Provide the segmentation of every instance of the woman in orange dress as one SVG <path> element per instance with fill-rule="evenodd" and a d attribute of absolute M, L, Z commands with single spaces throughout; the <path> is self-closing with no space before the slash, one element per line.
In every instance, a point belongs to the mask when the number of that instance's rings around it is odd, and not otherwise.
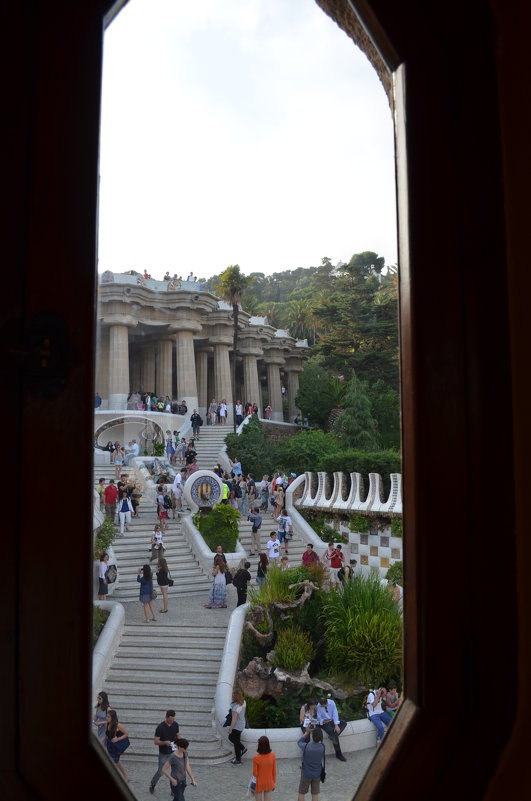
<path fill-rule="evenodd" d="M 256 779 L 255 797 L 260 801 L 270 801 L 272 791 L 274 791 L 276 782 L 276 758 L 274 752 L 271 751 L 269 739 L 265 736 L 261 736 L 258 741 L 257 753 L 253 758 L 253 774 Z"/>

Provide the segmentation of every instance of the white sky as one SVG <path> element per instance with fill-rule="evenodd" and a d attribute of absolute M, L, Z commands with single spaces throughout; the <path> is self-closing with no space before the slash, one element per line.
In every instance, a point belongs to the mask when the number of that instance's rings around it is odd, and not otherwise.
<path fill-rule="evenodd" d="M 355 253 L 372 249 L 393 265 L 397 259 L 393 127 L 388 101 L 376 74 L 364 55 L 312 0 L 173 0 L 130 0 L 105 33 L 100 171 L 99 271 L 147 270 L 158 279 L 168 270 L 185 277 L 191 267 L 199 277 L 208 277 L 237 262 L 244 273 L 277 271 L 320 264 L 321 257 L 347 261 Z"/>

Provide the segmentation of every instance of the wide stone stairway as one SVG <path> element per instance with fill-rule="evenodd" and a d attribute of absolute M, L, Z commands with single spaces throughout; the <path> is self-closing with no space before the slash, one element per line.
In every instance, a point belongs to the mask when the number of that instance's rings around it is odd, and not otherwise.
<path fill-rule="evenodd" d="M 220 452 L 223 446 L 225 437 L 234 430 L 231 425 L 217 425 L 211 426 L 206 424 L 206 419 L 204 418 L 204 423 L 200 430 L 199 440 L 196 440 L 197 459 L 196 459 L 199 469 L 212 470 L 215 464 L 219 462 L 220 456 Z"/>
<path fill-rule="evenodd" d="M 169 613 L 162 614 L 162 596 L 155 579 L 154 584 L 159 596 L 153 603 L 157 618 L 156 622 L 144 623 L 143 608 L 139 601 L 139 585 L 136 579 L 138 568 L 149 562 L 151 533 L 156 522 L 156 503 L 145 493 L 139 507 L 139 518 L 133 518 L 125 537 L 117 537 L 113 544 L 119 572 L 119 584 L 110 599 L 124 604 L 126 619 L 120 643 L 111 666 L 107 672 L 102 687 L 109 695 L 110 702 L 129 732 L 131 745 L 124 757 L 124 764 L 131 760 L 148 761 L 156 766 L 157 750 L 153 742 L 155 727 L 163 720 L 166 709 L 175 709 L 182 734 L 190 741 L 195 763 L 217 764 L 232 757 L 231 749 L 214 731 L 212 710 L 230 610 L 205 610 L 202 605 L 207 601 L 212 580 L 199 565 L 183 536 L 179 519 L 171 519 L 164 538 L 165 554 L 175 585 L 169 589 Z M 99 477 L 114 478 L 114 468 L 99 465 L 94 468 L 95 484 Z M 151 562 L 152 570 L 156 571 L 156 562 Z"/>

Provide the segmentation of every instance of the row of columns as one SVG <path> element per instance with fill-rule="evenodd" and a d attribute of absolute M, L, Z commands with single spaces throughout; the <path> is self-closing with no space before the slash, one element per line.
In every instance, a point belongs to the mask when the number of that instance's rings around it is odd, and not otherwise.
<path fill-rule="evenodd" d="M 139 348 L 139 357 L 132 362 L 130 375 L 129 344 L 129 326 L 121 324 L 99 327 L 96 387 L 111 409 L 125 409 L 129 393 L 141 387 L 148 390 L 155 390 L 161 396 L 172 396 L 173 371 L 172 364 L 173 341 L 176 345 L 177 385 L 177 397 L 179 401 L 185 400 L 190 410 L 196 407 L 206 411 L 210 400 L 208 396 L 208 350 L 194 350 L 195 323 L 180 329 L 171 336 L 162 337 L 158 343 L 158 365 L 155 383 L 155 349 L 152 344 Z M 257 360 L 262 357 L 266 361 L 269 404 L 272 408 L 272 419 L 281 421 L 283 417 L 280 372 L 281 366 L 287 376 L 287 388 L 290 420 L 296 416 L 295 398 L 298 390 L 298 375 L 302 370 L 300 357 L 284 358 L 281 348 L 271 348 L 263 352 L 255 341 L 243 340 L 239 351 L 242 357 L 244 386 L 242 402 L 251 401 L 261 405 L 261 391 Z M 214 360 L 214 395 L 217 400 L 225 399 L 229 408 L 229 417 L 232 421 L 233 405 L 229 351 L 232 343 L 214 331 L 212 348 Z"/>

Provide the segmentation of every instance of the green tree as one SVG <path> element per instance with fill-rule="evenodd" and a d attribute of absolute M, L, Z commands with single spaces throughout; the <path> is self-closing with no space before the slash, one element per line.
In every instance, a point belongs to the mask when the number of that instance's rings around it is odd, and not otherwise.
<path fill-rule="evenodd" d="M 233 460 L 236 455 L 240 457 L 244 474 L 251 472 L 256 479 L 260 479 L 264 473 L 272 474 L 275 464 L 275 455 L 273 446 L 266 436 L 262 425 L 254 414 L 249 422 L 244 426 L 241 435 L 229 434 L 225 440 L 229 457 Z"/>
<path fill-rule="evenodd" d="M 250 283 L 250 278 L 244 276 L 241 272 L 239 265 L 230 265 L 221 275 L 216 290 L 223 299 L 227 300 L 231 303 L 233 311 L 233 355 L 231 365 L 231 381 L 234 431 L 236 431 L 236 416 L 234 412 L 234 406 L 236 399 L 236 383 L 235 379 L 236 363 L 238 351 L 238 330 L 239 308 L 245 288 Z"/>
<path fill-rule="evenodd" d="M 387 385 L 384 381 L 380 379 L 370 386 L 367 386 L 367 392 L 371 405 L 372 414 L 377 424 L 380 446 L 385 449 L 399 450 L 400 446 L 400 397 L 398 392 L 394 388 Z"/>
<path fill-rule="evenodd" d="M 332 409 L 340 405 L 344 389 L 344 383 L 331 376 L 317 360 L 311 360 L 305 366 L 299 380 L 299 389 L 296 399 L 296 405 L 301 411 L 304 417 L 308 417 L 310 424 L 325 428 Z"/>
<path fill-rule="evenodd" d="M 359 381 L 354 371 L 348 384 L 343 403 L 344 411 L 334 424 L 333 430 L 345 447 L 362 449 L 367 451 L 378 450 L 379 446 L 378 436 L 376 423 L 372 415 L 370 401 L 363 383 Z"/>

